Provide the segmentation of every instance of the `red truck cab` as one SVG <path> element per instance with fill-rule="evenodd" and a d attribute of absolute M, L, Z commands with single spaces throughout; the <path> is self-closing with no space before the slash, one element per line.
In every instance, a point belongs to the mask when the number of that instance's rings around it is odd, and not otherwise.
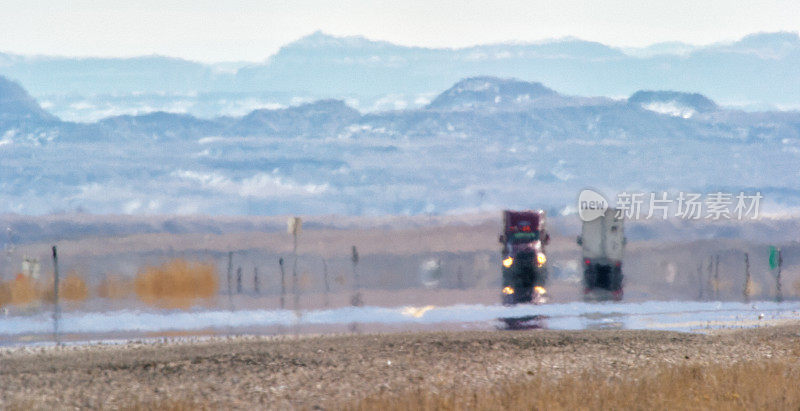
<path fill-rule="evenodd" d="M 504 210 L 503 215 L 503 234 L 498 238 L 503 247 L 501 251 L 502 291 L 502 300 L 503 304 L 532 303 L 543 302 L 547 277 L 547 259 L 545 251 L 545 247 L 549 241 L 549 235 L 545 227 L 545 212 L 540 210 L 530 210 L 520 211 Z"/>

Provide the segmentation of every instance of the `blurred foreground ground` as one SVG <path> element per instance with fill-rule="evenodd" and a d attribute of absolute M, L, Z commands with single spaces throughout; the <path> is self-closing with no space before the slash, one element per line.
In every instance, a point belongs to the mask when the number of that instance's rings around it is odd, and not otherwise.
<path fill-rule="evenodd" d="M 648 331 L 549 331 L 441 332 L 284 337 L 243 337 L 102 346 L 0 348 L 0 409 L 96 408 L 172 409 L 221 408 L 306 408 L 397 409 L 416 408 L 439 409 L 487 408 L 600 409 L 687 409 L 797 409 L 800 404 L 796 383 L 800 375 L 800 323 L 738 331 L 721 331 L 711 335 Z"/>

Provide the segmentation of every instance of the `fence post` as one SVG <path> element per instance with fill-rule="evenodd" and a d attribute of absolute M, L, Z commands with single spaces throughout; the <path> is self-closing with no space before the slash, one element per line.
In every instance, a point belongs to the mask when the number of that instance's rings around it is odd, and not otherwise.
<path fill-rule="evenodd" d="M 228 297 L 230 309 L 233 309 L 232 288 L 232 262 L 233 252 L 229 251 L 228 255 L 227 276 L 227 285 Z"/>
<path fill-rule="evenodd" d="M 719 300 L 720 285 L 719 278 L 719 259 L 720 259 L 719 255 L 715 256 L 714 279 L 714 294 L 715 300 Z"/>
<path fill-rule="evenodd" d="M 297 270 L 298 260 L 298 236 L 301 229 L 302 220 L 298 217 L 291 218 L 288 226 L 289 230 L 293 236 L 293 258 L 292 281 L 294 305 L 294 309 L 295 311 L 299 310 L 299 291 Z"/>
<path fill-rule="evenodd" d="M 280 272 L 281 274 L 280 280 L 281 286 L 280 301 L 280 305 L 281 309 L 285 309 L 285 300 L 286 288 L 285 275 L 284 260 L 281 256 L 279 259 Z"/>
<path fill-rule="evenodd" d="M 57 248 L 54 244 L 52 247 L 52 252 L 54 275 L 54 310 L 53 314 L 54 326 L 54 340 L 57 345 L 60 345 L 59 326 L 60 313 L 59 296 L 59 274 L 58 265 Z"/>
<path fill-rule="evenodd" d="M 242 292 L 242 269 L 240 265 L 238 268 L 237 266 L 237 294 L 241 294 Z"/>
<path fill-rule="evenodd" d="M 704 294 L 704 285 L 702 269 L 702 261 L 699 265 L 698 263 L 697 271 L 698 285 L 698 300 L 703 300 Z"/>
<path fill-rule="evenodd" d="M 322 259 L 323 267 L 324 291 L 324 301 L 325 307 L 329 307 L 329 295 L 330 289 L 328 277 L 328 273 L 326 260 L 324 258 Z"/>
<path fill-rule="evenodd" d="M 776 302 L 783 302 L 782 289 L 781 280 L 782 258 L 782 251 L 778 248 L 778 261 L 776 277 Z"/>
<path fill-rule="evenodd" d="M 260 295 L 260 287 L 258 273 L 258 268 L 254 266 L 254 291 L 256 295 Z"/>
<path fill-rule="evenodd" d="M 707 291 L 708 299 L 710 300 L 714 298 L 714 292 L 715 286 L 714 288 L 713 271 L 713 256 L 709 256 L 708 269 L 707 268 L 708 274 L 708 293 Z"/>
<path fill-rule="evenodd" d="M 7 267 L 11 267 L 12 257 L 15 250 L 14 242 L 15 240 L 13 227 L 7 226 L 6 229 L 7 241 L 5 245 L 5 261 Z M 0 280 L 2 280 L 5 273 L 2 271 L 0 271 Z M 13 272 L 9 274 L 13 274 Z"/>
<path fill-rule="evenodd" d="M 749 254 L 745 252 L 745 282 L 743 291 L 744 301 L 747 302 L 750 302 L 751 284 L 750 266 L 749 259 Z"/>
<path fill-rule="evenodd" d="M 278 263 L 281 267 L 281 310 L 286 307 L 286 270 L 283 265 L 283 257 L 278 258 Z"/>
<path fill-rule="evenodd" d="M 359 255 L 357 249 L 355 245 L 353 245 L 351 258 L 353 271 L 353 296 L 351 300 L 351 305 L 356 306 L 362 306 L 363 302 L 362 297 L 360 291 L 360 280 L 359 275 L 357 270 L 357 266 L 359 261 Z"/>

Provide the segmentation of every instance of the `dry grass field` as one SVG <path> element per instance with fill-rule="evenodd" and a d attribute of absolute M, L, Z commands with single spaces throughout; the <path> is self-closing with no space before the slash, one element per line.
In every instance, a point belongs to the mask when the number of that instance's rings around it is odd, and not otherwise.
<path fill-rule="evenodd" d="M 800 375 L 800 324 L 702 335 L 646 331 L 583 331 L 445 332 L 286 337 L 239 337 L 196 341 L 140 343 L 112 346 L 76 346 L 57 348 L 5 348 L 0 353 L 0 409 L 124 408 L 129 409 L 216 409 L 221 408 L 378 409 L 799 409 L 800 397 L 796 384 Z"/>
<path fill-rule="evenodd" d="M 602 373 L 588 372 L 556 380 L 541 378 L 529 378 L 522 381 L 509 381 L 489 389 L 473 390 L 465 393 L 457 389 L 440 392 L 421 389 L 398 395 L 377 394 L 349 404 L 344 408 L 364 410 L 404 410 L 413 409 L 436 410 L 479 409 L 485 410 L 530 409 L 565 410 L 594 409 L 633 409 L 637 410 L 680 409 L 747 410 L 751 409 L 796 410 L 800 405 L 800 393 L 795 386 L 800 374 L 800 364 L 796 361 L 769 360 L 764 362 L 748 362 L 731 364 L 695 365 L 672 365 L 660 364 L 652 368 L 642 368 L 626 372 L 612 379 Z"/>

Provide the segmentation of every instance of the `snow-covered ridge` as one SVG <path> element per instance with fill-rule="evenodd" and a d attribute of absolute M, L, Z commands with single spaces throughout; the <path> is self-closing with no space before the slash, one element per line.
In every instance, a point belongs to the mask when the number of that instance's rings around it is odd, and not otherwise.
<path fill-rule="evenodd" d="M 728 110 L 699 94 L 664 91 L 639 91 L 626 100 L 564 95 L 539 83 L 485 76 L 460 80 L 432 99 L 429 106 L 410 108 L 388 101 L 390 110 L 363 114 L 342 100 L 321 100 L 292 106 L 253 110 L 246 115 L 199 118 L 187 113 L 155 113 L 111 117 L 91 124 L 40 119 L 38 107 L 0 114 L 0 211 L 33 214 L 78 210 L 100 213 L 319 214 L 367 215 L 441 213 L 470 209 L 480 210 L 533 206 L 557 213 L 573 203 L 575 194 L 587 185 L 607 190 L 609 195 L 626 190 L 656 191 L 668 189 L 706 193 L 721 189 L 762 193 L 771 208 L 796 207 L 800 194 L 791 177 L 800 175 L 799 114 L 791 112 L 750 113 Z"/>

